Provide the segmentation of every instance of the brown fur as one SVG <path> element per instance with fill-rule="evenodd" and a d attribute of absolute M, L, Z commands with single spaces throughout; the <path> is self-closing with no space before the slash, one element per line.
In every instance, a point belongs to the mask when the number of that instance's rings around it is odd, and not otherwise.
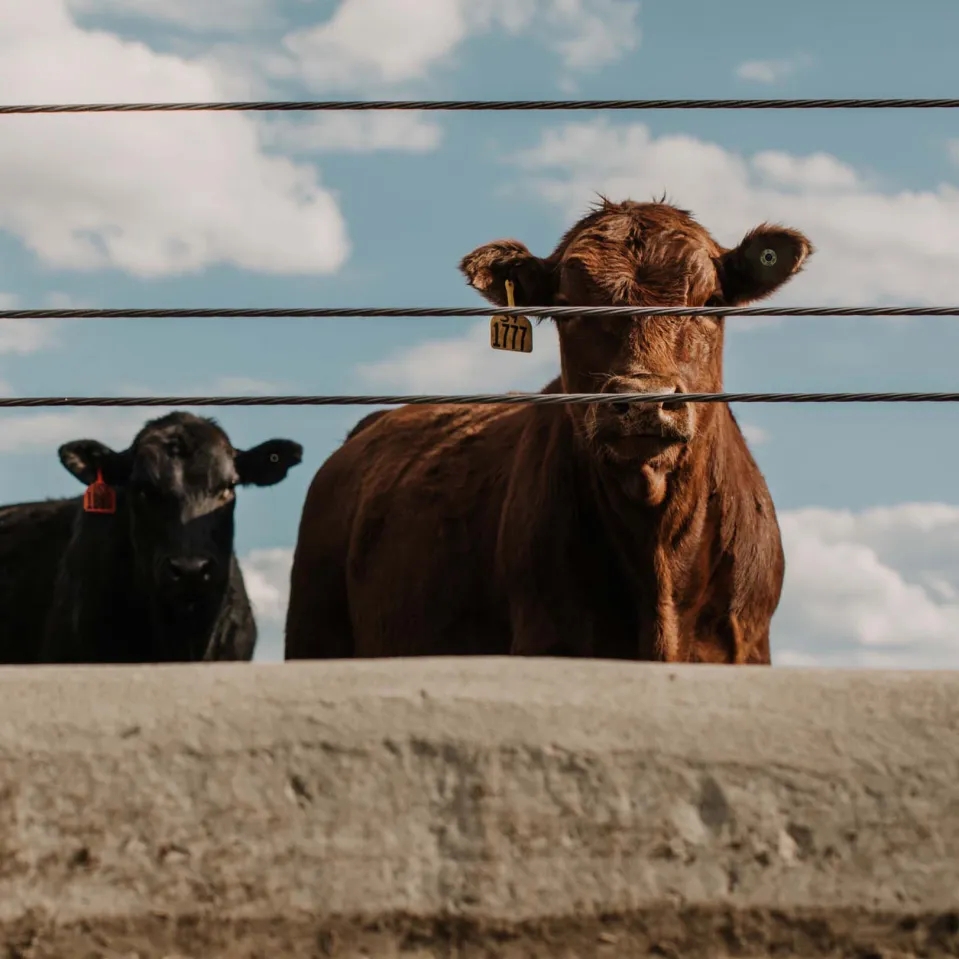
<path fill-rule="evenodd" d="M 727 405 L 677 403 L 534 407 L 403 407 L 369 419 L 317 471 L 305 503 L 293 565 L 286 640 L 286 658 L 458 654 L 572 655 L 668 661 L 770 663 L 769 627 L 783 587 L 784 559 L 775 511 L 767 486 Z M 777 226 L 759 225 L 734 249 L 724 249 L 688 213 L 666 203 L 604 202 L 570 229 L 547 259 L 536 258 L 517 240 L 496 241 L 471 252 L 460 264 L 470 284 L 497 306 L 506 303 L 504 280 L 513 279 L 517 305 L 737 305 L 769 296 L 800 269 L 813 248 L 801 233 Z M 562 372 L 547 388 L 550 392 L 721 392 L 724 320 L 707 317 L 600 318 L 572 317 L 558 319 Z"/>

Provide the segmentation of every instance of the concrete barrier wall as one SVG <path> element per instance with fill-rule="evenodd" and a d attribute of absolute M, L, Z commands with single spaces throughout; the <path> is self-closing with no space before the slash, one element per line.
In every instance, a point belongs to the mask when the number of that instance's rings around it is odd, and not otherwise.
<path fill-rule="evenodd" d="M 959 949 L 959 674 L 859 673 L 557 661 L 478 659 L 132 668 L 11 668 L 0 671 L 0 928 L 10 957 L 251 957 L 387 956 L 419 957 L 955 955 Z"/>

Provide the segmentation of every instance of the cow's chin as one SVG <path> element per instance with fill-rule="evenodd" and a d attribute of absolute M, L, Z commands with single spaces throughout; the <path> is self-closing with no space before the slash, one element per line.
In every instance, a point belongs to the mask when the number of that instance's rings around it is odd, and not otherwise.
<path fill-rule="evenodd" d="M 174 621 L 191 621 L 215 616 L 221 603 L 226 583 L 213 580 L 193 588 L 174 587 L 167 584 L 156 584 L 155 603 L 165 620 Z"/>
<path fill-rule="evenodd" d="M 602 459 L 613 466 L 630 467 L 649 465 L 657 469 L 667 470 L 676 464 L 687 441 L 682 438 L 649 434 L 634 434 L 624 433 L 595 436 L 593 442 Z"/>
<path fill-rule="evenodd" d="M 661 506 L 667 494 L 669 477 L 679 466 L 688 441 L 654 435 L 622 434 L 618 436 L 607 436 L 601 440 L 594 438 L 594 443 L 603 471 L 627 497 L 651 507 Z"/>

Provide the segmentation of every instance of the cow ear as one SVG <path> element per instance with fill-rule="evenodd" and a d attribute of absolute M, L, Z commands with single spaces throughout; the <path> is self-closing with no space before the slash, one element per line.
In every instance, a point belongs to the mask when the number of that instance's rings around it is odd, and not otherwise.
<path fill-rule="evenodd" d="M 556 273 L 548 262 L 535 256 L 520 242 L 513 240 L 499 240 L 480 247 L 463 257 L 459 265 L 469 284 L 495 305 L 501 306 L 508 305 L 505 280 L 511 280 L 514 285 L 514 301 L 516 306 L 552 306 L 556 290 Z"/>
<path fill-rule="evenodd" d="M 721 255 L 717 261 L 722 300 L 725 305 L 736 306 L 768 297 L 802 269 L 806 260 L 814 251 L 812 244 L 801 232 L 788 228 L 766 224 L 762 224 L 748 233 L 739 245 Z"/>
<path fill-rule="evenodd" d="M 128 451 L 117 452 L 96 440 L 83 439 L 66 443 L 59 448 L 58 453 L 61 463 L 69 472 L 87 486 L 97 479 L 98 470 L 102 472 L 103 478 L 109 485 L 123 485 L 129 480 L 131 458 Z"/>
<path fill-rule="evenodd" d="M 303 447 L 296 442 L 286 439 L 272 439 L 250 449 L 235 452 L 235 468 L 239 477 L 238 482 L 242 485 L 271 486 L 285 479 L 290 468 L 302 462 Z"/>

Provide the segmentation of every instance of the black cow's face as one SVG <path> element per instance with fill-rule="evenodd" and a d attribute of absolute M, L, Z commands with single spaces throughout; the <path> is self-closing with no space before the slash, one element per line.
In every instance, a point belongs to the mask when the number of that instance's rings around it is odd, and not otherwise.
<path fill-rule="evenodd" d="M 302 446 L 288 439 L 273 439 L 246 451 L 235 450 L 224 432 L 214 421 L 178 411 L 147 423 L 128 449 L 119 453 L 94 440 L 80 440 L 65 444 L 58 453 L 65 468 L 86 485 L 95 481 L 100 470 L 105 482 L 119 490 L 118 507 L 127 513 L 137 575 L 146 579 L 162 598 L 183 603 L 191 609 L 205 597 L 219 596 L 227 580 L 233 550 L 235 495 L 237 485 L 272 486 L 285 478 L 289 469 L 302 461 Z"/>

